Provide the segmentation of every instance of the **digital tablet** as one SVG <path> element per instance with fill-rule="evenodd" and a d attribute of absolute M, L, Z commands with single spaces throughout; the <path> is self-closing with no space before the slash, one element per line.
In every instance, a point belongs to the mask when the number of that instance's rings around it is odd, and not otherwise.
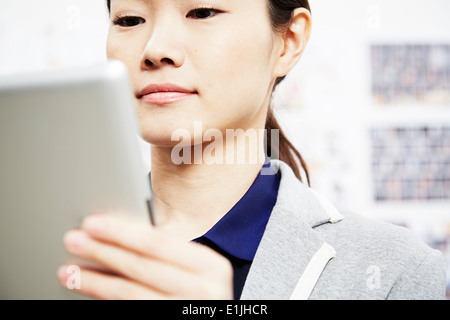
<path fill-rule="evenodd" d="M 85 216 L 103 210 L 112 210 L 132 215 L 146 223 L 150 223 L 148 204 L 151 198 L 150 182 L 144 167 L 138 140 L 139 133 L 127 68 L 120 62 L 111 60 L 106 63 L 82 68 L 53 71 L 30 75 L 12 76 L 0 78 L 0 299 L 64 299 L 81 297 L 59 285 L 56 274 L 58 267 L 66 262 L 68 255 L 63 246 L 63 234 L 70 229 L 78 227 Z"/>

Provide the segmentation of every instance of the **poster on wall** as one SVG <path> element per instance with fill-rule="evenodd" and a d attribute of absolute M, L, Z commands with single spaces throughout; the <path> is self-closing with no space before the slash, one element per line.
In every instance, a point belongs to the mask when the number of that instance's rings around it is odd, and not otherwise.
<path fill-rule="evenodd" d="M 411 105 L 434 106 L 439 105 L 450 106 L 450 44 L 407 44 L 403 45 L 381 44 L 377 44 L 371 46 L 372 91 L 372 96 L 374 104 L 379 106 L 398 105 Z"/>
<path fill-rule="evenodd" d="M 375 127 L 371 129 L 372 158 L 372 169 L 374 200 L 379 202 L 390 201 L 418 201 L 450 200 L 450 125 L 434 126 L 430 125 L 417 127 L 413 126 L 408 127 L 400 126 Z"/>

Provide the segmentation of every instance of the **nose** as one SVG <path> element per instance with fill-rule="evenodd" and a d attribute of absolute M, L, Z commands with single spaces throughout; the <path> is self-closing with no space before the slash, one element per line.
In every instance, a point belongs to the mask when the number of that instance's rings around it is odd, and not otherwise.
<path fill-rule="evenodd" d="M 182 48 L 179 36 L 176 31 L 177 29 L 172 25 L 166 24 L 164 25 L 159 25 L 152 29 L 142 55 L 141 60 L 141 65 L 142 69 L 152 69 L 159 68 L 163 66 L 181 67 L 183 65 L 185 58 L 185 54 Z"/>

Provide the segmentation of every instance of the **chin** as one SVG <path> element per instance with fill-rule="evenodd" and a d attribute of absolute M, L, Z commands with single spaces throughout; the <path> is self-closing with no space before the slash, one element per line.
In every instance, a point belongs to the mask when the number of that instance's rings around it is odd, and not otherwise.
<path fill-rule="evenodd" d="M 177 141 L 171 141 L 171 135 L 163 134 L 155 134 L 155 132 L 143 132 L 141 136 L 143 140 L 152 145 L 162 147 L 172 148 L 177 145 Z"/>

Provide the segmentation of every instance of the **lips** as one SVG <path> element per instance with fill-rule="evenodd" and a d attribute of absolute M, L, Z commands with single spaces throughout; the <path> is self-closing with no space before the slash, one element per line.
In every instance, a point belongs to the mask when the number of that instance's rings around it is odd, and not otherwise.
<path fill-rule="evenodd" d="M 136 95 L 138 99 L 145 103 L 160 105 L 170 104 L 195 96 L 197 93 L 197 91 L 184 88 L 170 83 L 164 84 L 153 84 L 148 86 L 143 89 Z"/>

